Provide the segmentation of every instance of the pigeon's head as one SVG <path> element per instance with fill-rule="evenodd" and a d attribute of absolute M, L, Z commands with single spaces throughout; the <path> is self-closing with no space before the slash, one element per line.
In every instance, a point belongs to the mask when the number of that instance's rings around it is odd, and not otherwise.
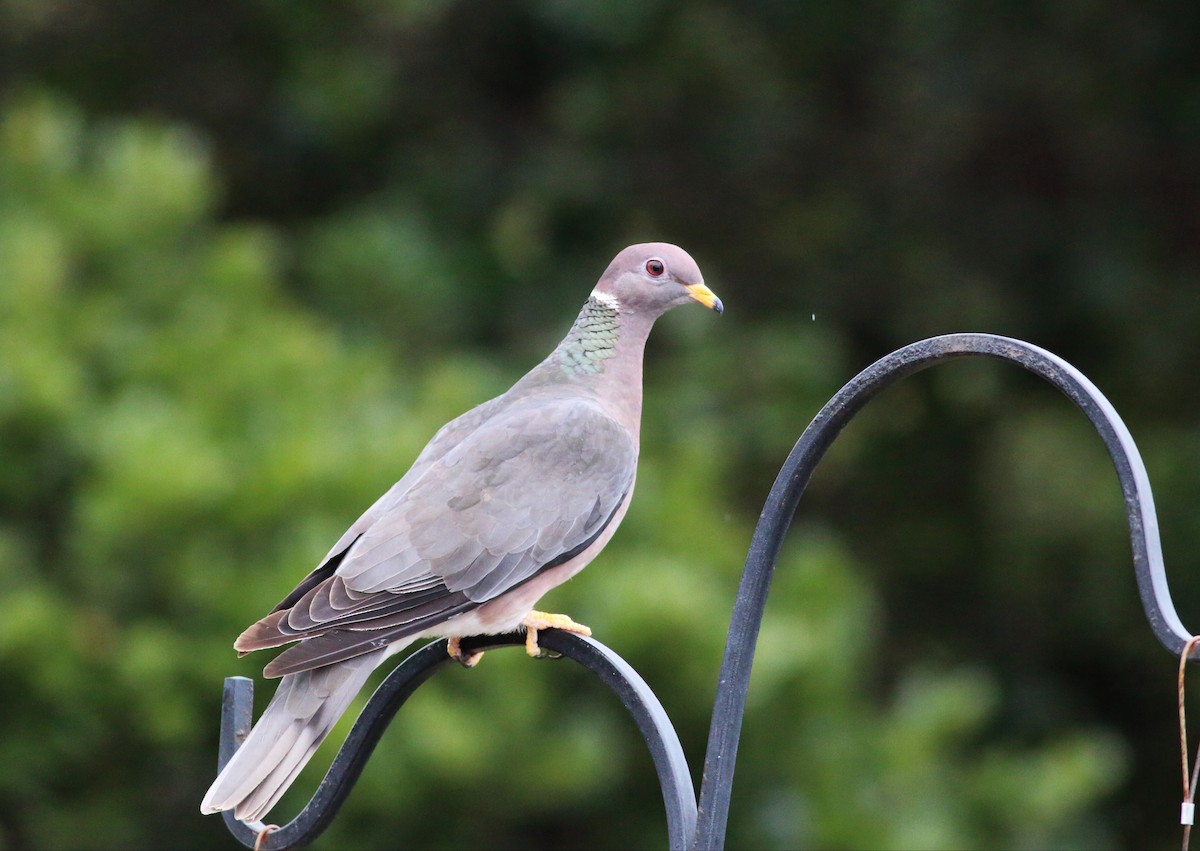
<path fill-rule="evenodd" d="M 612 302 L 621 311 L 645 313 L 656 316 L 677 305 L 695 301 L 720 313 L 724 310 L 722 302 L 704 283 L 698 266 L 689 254 L 677 246 L 667 243 L 645 243 L 630 246 L 618 253 L 600 279 L 592 295 L 599 300 Z"/>

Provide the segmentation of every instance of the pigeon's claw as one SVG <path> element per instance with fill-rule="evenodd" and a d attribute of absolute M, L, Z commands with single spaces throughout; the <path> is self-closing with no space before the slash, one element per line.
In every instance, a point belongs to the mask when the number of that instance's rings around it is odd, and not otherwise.
<path fill-rule="evenodd" d="M 262 851 L 263 846 L 268 837 L 271 833 L 280 829 L 278 825 L 272 824 L 265 824 L 259 829 L 254 844 L 254 851 Z"/>
<path fill-rule="evenodd" d="M 475 666 L 484 655 L 484 651 L 478 651 L 464 655 L 461 649 L 461 637 L 453 637 L 448 639 L 447 646 L 448 653 L 451 658 L 458 662 L 464 667 L 469 669 Z"/>
<path fill-rule="evenodd" d="M 585 636 L 591 636 L 591 628 L 575 622 L 568 615 L 541 612 L 536 610 L 531 610 L 525 617 L 522 623 L 526 630 L 525 646 L 528 655 L 535 658 L 542 656 L 543 652 L 538 644 L 537 637 L 538 631 L 544 629 L 559 629 Z"/>

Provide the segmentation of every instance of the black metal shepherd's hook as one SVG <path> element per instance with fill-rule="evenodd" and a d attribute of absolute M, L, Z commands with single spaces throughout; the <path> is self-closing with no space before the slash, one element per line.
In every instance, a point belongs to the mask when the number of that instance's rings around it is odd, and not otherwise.
<path fill-rule="evenodd" d="M 698 805 L 695 797 L 688 765 L 674 729 L 655 695 L 630 666 L 597 641 L 553 630 L 540 633 L 540 644 L 581 664 L 598 675 L 620 697 L 638 725 L 652 754 L 663 792 L 670 848 L 706 851 L 724 846 L 736 757 L 754 653 L 776 559 L 803 492 L 823 454 L 852 417 L 885 388 L 911 374 L 950 359 L 980 356 L 1012 361 L 1054 385 L 1083 411 L 1100 435 L 1116 467 L 1128 517 L 1135 573 L 1143 608 L 1156 638 L 1177 656 L 1192 636 L 1179 620 L 1169 593 L 1149 480 L 1135 443 L 1114 408 L 1085 376 L 1061 358 L 1023 341 L 989 334 L 953 334 L 923 340 L 900 349 L 874 363 L 845 385 L 821 410 L 799 438 L 772 487 L 756 527 L 736 597 L 717 687 Z M 450 661 L 440 640 L 411 655 L 386 678 L 359 717 L 314 797 L 293 821 L 262 838 L 262 849 L 296 848 L 311 842 L 333 819 L 386 726 L 406 699 L 439 667 Z M 235 676 L 226 680 L 219 761 L 222 768 L 249 730 L 252 712 L 252 681 Z M 245 846 L 254 847 L 262 825 L 244 825 L 225 812 L 226 825 Z M 464 649 L 484 649 L 522 643 L 516 635 L 464 640 Z"/>

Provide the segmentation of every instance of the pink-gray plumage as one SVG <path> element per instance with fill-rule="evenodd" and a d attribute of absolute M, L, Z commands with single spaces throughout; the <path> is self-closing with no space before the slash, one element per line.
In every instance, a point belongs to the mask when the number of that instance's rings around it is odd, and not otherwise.
<path fill-rule="evenodd" d="M 536 630 L 553 626 L 589 632 L 566 617 L 531 610 L 541 596 L 582 569 L 605 546 L 625 514 L 633 491 L 639 448 L 643 351 L 652 323 L 670 308 L 694 300 L 720 313 L 722 302 L 704 285 L 697 265 L 683 249 L 662 242 L 630 246 L 619 253 L 603 274 L 563 342 L 507 392 L 463 414 L 439 430 L 406 473 L 347 530 L 322 561 L 272 612 L 246 630 L 234 644 L 239 653 L 291 644 L 264 669 L 268 677 L 283 677 L 275 695 L 249 736 L 211 786 L 200 808 L 207 813 L 230 809 L 243 821 L 259 821 L 283 794 L 377 665 L 418 638 L 450 637 L 452 654 L 468 665 L 478 659 L 460 657 L 458 638 L 526 630 L 528 651 L 536 653 Z"/>

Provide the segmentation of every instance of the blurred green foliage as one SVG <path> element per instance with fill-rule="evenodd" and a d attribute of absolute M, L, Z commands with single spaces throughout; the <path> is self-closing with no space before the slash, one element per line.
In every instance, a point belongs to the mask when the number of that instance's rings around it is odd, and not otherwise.
<path fill-rule="evenodd" d="M 732 596 L 758 509 L 787 450 L 817 408 L 859 369 L 897 346 L 938 332 L 984 330 L 1020 336 L 1072 360 L 1108 394 L 1138 438 L 1156 487 L 1172 584 L 1185 624 L 1200 619 L 1200 581 L 1186 570 L 1200 543 L 1200 404 L 1188 385 L 1200 356 L 1200 6 L 1187 2 L 836 3 L 519 0 L 78 4 L 0 1 L 0 770 L 0 849 L 233 847 L 219 820 L 196 812 L 214 768 L 221 677 L 257 674 L 265 658 L 234 659 L 231 639 L 287 592 L 353 518 L 401 473 L 440 423 L 507 387 L 561 336 L 599 271 L 624 243 L 665 238 L 689 248 L 730 310 L 718 323 L 700 310 L 671 313 L 650 341 L 642 468 L 633 510 L 603 558 L 545 602 L 593 626 L 659 693 L 698 772 Z M 911 379 L 878 400 L 846 430 L 817 474 L 780 562 L 757 655 L 730 823 L 730 848 L 1166 847 L 1177 840 L 1174 665 L 1145 628 L 1131 576 L 1120 494 L 1102 447 L 1075 410 L 1034 379 L 997 364 L 957 363 Z M 608 692 L 573 668 L 495 651 L 477 669 L 438 676 L 403 709 L 322 847 L 659 847 L 666 841 L 656 780 L 633 726 Z M 324 751 L 274 815 L 290 818 L 319 780 Z"/>

